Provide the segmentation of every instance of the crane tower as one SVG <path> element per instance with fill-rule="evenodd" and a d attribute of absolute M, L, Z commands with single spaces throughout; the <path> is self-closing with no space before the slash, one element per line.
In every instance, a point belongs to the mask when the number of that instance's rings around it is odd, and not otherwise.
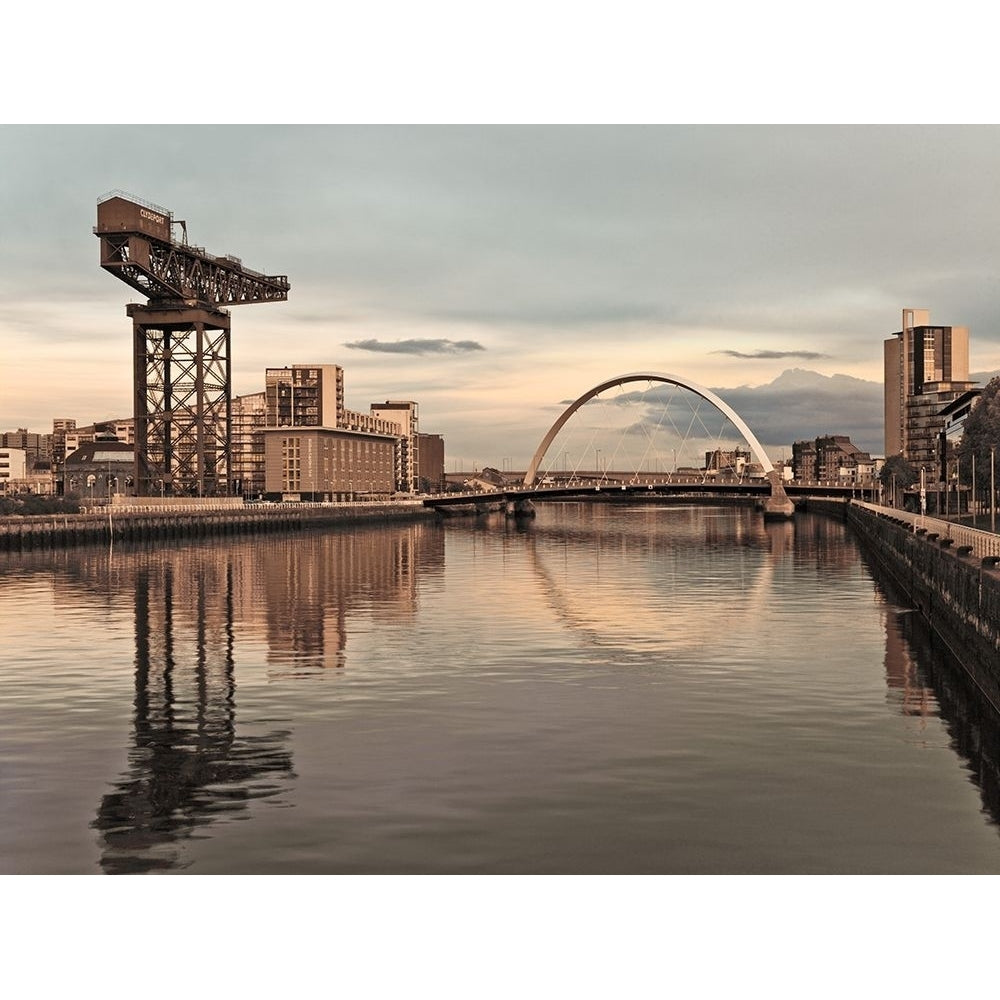
<path fill-rule="evenodd" d="M 231 458 L 231 403 L 230 313 L 222 306 L 286 300 L 290 284 L 286 276 L 266 276 L 246 268 L 238 257 L 210 255 L 204 248 L 188 245 L 186 222 L 174 220 L 171 211 L 116 190 L 98 200 L 96 234 L 100 239 L 100 266 L 145 295 L 148 302 L 127 304 L 126 312 L 133 320 L 134 413 L 135 427 L 135 491 L 138 496 L 163 495 L 215 496 L 228 494 Z"/>

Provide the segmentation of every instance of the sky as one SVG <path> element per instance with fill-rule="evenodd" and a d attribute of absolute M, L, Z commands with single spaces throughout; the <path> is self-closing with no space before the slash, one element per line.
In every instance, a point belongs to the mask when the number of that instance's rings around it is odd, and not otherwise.
<path fill-rule="evenodd" d="M 881 454 L 882 341 L 899 328 L 903 307 L 928 308 L 934 322 L 970 327 L 972 372 L 1000 370 L 1000 202 L 993 193 L 1000 170 L 1000 129 L 993 126 L 726 126 L 0 125 L 0 211 L 5 233 L 0 245 L 0 429 L 51 430 L 52 417 L 75 417 L 79 424 L 131 415 L 131 325 L 124 308 L 139 295 L 99 267 L 95 203 L 113 189 L 153 202 L 186 221 L 189 240 L 215 254 L 236 254 L 253 270 L 289 276 L 288 302 L 232 306 L 233 394 L 259 391 L 265 367 L 316 362 L 344 366 L 347 407 L 360 410 L 385 399 L 417 400 L 422 431 L 444 436 L 447 468 L 524 463 L 566 403 L 613 375 L 639 371 L 666 372 L 713 389 L 742 415 L 773 458 L 797 440 L 828 433 L 850 434 L 858 446 Z"/>
<path fill-rule="evenodd" d="M 448 0 L 329 7 L 289 0 L 263 17 L 177 0 L 167 20 L 158 6 L 96 16 L 89 6 L 18 5 L 4 13 L 9 44 L 0 67 L 0 348 L 0 429 L 48 430 L 55 415 L 87 422 L 131 413 L 131 289 L 99 269 L 96 200 L 115 188 L 158 203 L 186 221 L 192 242 L 291 280 L 288 303 L 233 307 L 233 391 L 257 391 L 266 366 L 316 361 L 343 364 L 349 407 L 394 397 L 419 400 L 422 430 L 445 435 L 447 466 L 525 461 L 565 403 L 615 374 L 652 368 L 710 386 L 743 416 L 773 457 L 797 438 L 842 432 L 876 453 L 881 447 L 881 342 L 897 330 L 903 307 L 928 308 L 934 321 L 970 327 L 972 371 L 1000 369 L 996 284 L 1000 204 L 994 196 L 1000 141 L 994 125 L 927 127 L 915 123 L 995 120 L 995 41 L 982 4 L 955 0 L 946 7 L 845 0 L 836 9 L 781 0 L 681 5 L 510 0 L 503 9 Z M 808 885 L 807 922 L 799 899 L 776 905 L 770 880 L 757 890 L 725 880 L 702 912 L 707 883 L 669 888 L 703 918 L 669 928 L 694 960 L 670 974 L 702 989 L 720 937 L 701 934 L 706 919 L 737 913 L 725 945 L 752 964 L 786 941 L 781 967 L 765 970 L 778 995 L 796 996 L 823 956 L 814 947 L 856 916 L 859 891 L 871 913 L 905 916 L 909 889 L 854 883 L 836 900 L 836 880 Z M 613 899 L 615 926 L 590 919 L 593 907 L 573 906 L 545 922 L 547 954 L 573 955 L 595 925 L 609 976 L 586 974 L 604 992 L 634 965 L 650 932 L 662 934 L 661 900 Z M 855 934 L 845 967 L 854 980 L 880 985 L 887 942 L 906 947 L 907 921 L 880 919 L 877 951 Z M 505 935 L 526 912 L 555 912 L 536 886 L 526 910 L 520 883 L 516 910 L 480 911 L 460 926 L 435 913 L 427 926 L 477 930 L 477 943 Z M 45 916 L 69 914 L 77 938 L 104 902 L 88 890 L 76 912 L 61 882 Z M 65 967 L 75 987 L 103 948 L 87 936 Z M 979 987 L 980 965 L 948 963 L 948 988 Z M 710 125 L 551 127 L 546 122 L 706 122 Z M 288 985 L 286 963 L 254 974 L 262 989 Z M 30 932 L 13 952 L 42 959 Z M 22 908 L 38 903 L 40 882 L 18 897 Z M 235 921 L 234 946 L 257 930 Z M 201 118 L 246 124 L 166 125 Z M 984 895 L 973 888 L 961 900 L 966 912 Z M 441 128 L 421 122 L 494 123 Z M 823 997 L 844 992 L 834 976 Z M 751 125 L 758 122 L 821 122 L 816 125 Z M 564 979 L 567 962 L 547 963 Z"/>

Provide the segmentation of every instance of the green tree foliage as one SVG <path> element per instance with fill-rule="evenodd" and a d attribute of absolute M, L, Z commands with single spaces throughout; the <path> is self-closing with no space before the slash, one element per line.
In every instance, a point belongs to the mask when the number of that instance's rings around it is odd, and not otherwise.
<path fill-rule="evenodd" d="M 963 480 L 971 479 L 974 455 L 976 490 L 989 490 L 991 475 L 991 449 L 1000 452 L 1000 376 L 992 379 L 983 390 L 978 403 L 966 419 L 961 440 L 956 450 L 956 456 L 960 460 Z M 1000 464 L 994 469 L 1000 483 Z M 1000 455 L 996 455 L 994 462 L 1000 463 Z"/>
<path fill-rule="evenodd" d="M 916 482 L 919 478 L 919 471 L 912 466 L 900 453 L 887 458 L 879 474 L 880 481 L 884 487 L 891 489 L 894 482 L 897 489 L 901 491 Z"/>
<path fill-rule="evenodd" d="M 80 508 L 79 498 L 72 494 L 68 494 L 64 497 L 40 496 L 29 494 L 16 494 L 0 498 L 0 516 L 18 515 L 25 516 L 48 514 L 61 514 L 78 513 Z"/>

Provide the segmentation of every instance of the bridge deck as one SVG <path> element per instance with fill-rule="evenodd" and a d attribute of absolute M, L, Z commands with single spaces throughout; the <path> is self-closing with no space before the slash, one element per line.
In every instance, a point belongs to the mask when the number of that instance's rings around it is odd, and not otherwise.
<path fill-rule="evenodd" d="M 770 497 L 771 487 L 767 480 L 703 480 L 693 477 L 680 479 L 633 482 L 587 480 L 579 482 L 528 487 L 520 486 L 503 486 L 491 491 L 475 491 L 441 494 L 424 498 L 424 505 L 431 507 L 437 507 L 475 503 L 486 504 L 529 499 L 533 501 L 557 500 L 570 498 L 589 499 L 626 495 L 638 498 L 644 496 L 695 496 L 758 498 Z M 859 488 L 834 484 L 810 483 L 784 483 L 784 489 L 789 497 L 810 496 L 849 498 L 871 497 L 878 490 L 870 487 L 863 491 Z"/>

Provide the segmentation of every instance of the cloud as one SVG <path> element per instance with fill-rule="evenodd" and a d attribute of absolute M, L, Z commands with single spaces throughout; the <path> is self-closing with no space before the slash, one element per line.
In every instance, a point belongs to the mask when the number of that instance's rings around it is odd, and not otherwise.
<path fill-rule="evenodd" d="M 746 353 L 733 350 L 718 350 L 710 353 L 719 354 L 739 359 L 754 360 L 770 360 L 792 358 L 807 360 L 814 360 L 828 358 L 827 354 L 809 351 L 791 351 L 757 350 L 751 353 Z"/>
<path fill-rule="evenodd" d="M 481 344 L 475 341 L 454 341 L 446 339 L 413 339 L 385 342 L 374 339 L 367 339 L 353 342 L 348 342 L 343 345 L 351 349 L 382 353 L 389 353 L 413 355 L 440 354 L 456 354 L 486 350 Z"/>
<path fill-rule="evenodd" d="M 715 390 L 744 420 L 767 448 L 786 447 L 796 440 L 809 440 L 825 434 L 847 434 L 855 445 L 873 454 L 881 454 L 883 450 L 884 396 L 882 384 L 841 375 L 825 376 L 812 372 L 795 370 L 786 372 L 767 385 L 754 388 L 744 386 Z"/>

